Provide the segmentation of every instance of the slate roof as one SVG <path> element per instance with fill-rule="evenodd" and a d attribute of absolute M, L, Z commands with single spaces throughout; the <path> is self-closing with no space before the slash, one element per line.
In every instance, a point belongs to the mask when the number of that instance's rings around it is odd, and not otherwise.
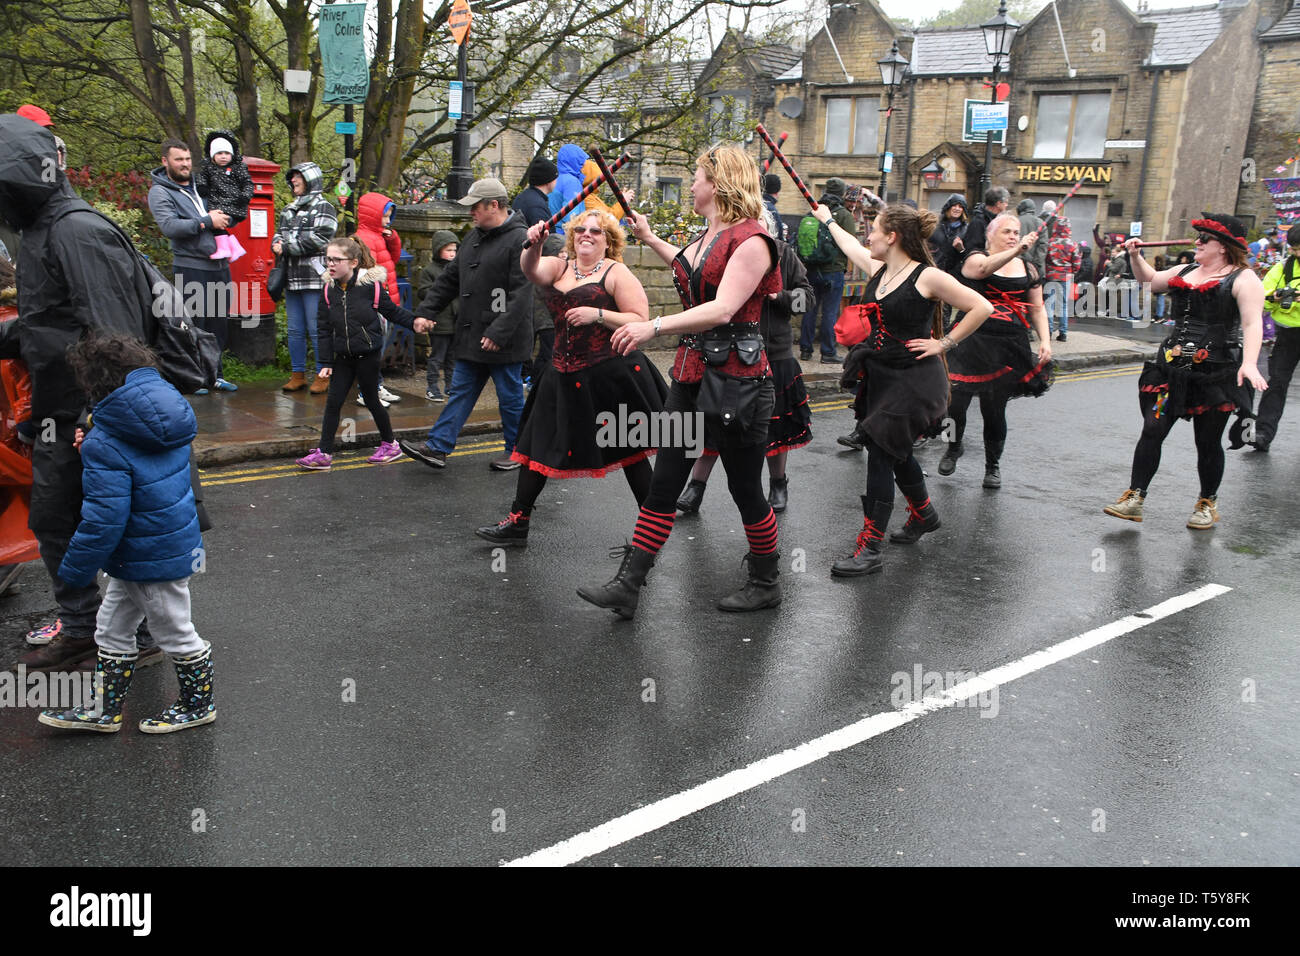
<path fill-rule="evenodd" d="M 779 45 L 766 45 L 746 49 L 745 54 L 758 73 L 776 77 L 782 75 L 793 66 L 802 62 L 802 53 L 787 46 Z"/>
<path fill-rule="evenodd" d="M 1261 36 L 1261 40 L 1270 40 L 1287 38 L 1300 37 L 1300 4 L 1293 4 L 1290 10 Z"/>
<path fill-rule="evenodd" d="M 1189 65 L 1219 36 L 1233 14 L 1240 12 L 1241 8 L 1234 5 L 1223 9 L 1218 5 L 1147 11 L 1138 15 L 1140 20 L 1157 25 L 1149 65 L 1154 66 L 1168 66 Z"/>
<path fill-rule="evenodd" d="M 942 29 L 917 29 L 914 34 L 911 64 L 911 74 L 919 76 L 942 76 L 962 74 L 989 75 L 993 68 L 993 58 L 987 54 L 983 33 L 979 26 Z M 1001 64 L 1003 71 L 1008 68 L 1010 58 L 1002 58 Z"/>
<path fill-rule="evenodd" d="M 670 106 L 672 97 L 680 97 L 691 93 L 709 60 L 700 59 L 682 63 L 650 65 L 631 75 L 611 71 L 596 77 L 575 98 L 569 108 L 569 116 L 598 115 L 623 112 L 633 108 L 652 111 Z M 536 91 L 512 110 L 512 114 L 518 116 L 545 116 L 553 114 L 569 96 L 572 91 L 547 85 Z"/>

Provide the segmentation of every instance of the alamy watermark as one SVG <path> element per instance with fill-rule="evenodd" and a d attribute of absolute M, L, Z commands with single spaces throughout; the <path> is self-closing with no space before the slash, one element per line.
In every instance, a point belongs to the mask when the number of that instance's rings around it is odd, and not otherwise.
<path fill-rule="evenodd" d="M 183 272 L 177 272 L 172 283 L 160 278 L 152 289 L 154 298 L 153 313 L 156 318 L 162 318 L 177 310 L 178 305 L 183 304 L 186 313 L 193 316 L 239 318 L 242 328 L 255 327 L 262 320 L 258 312 L 259 292 L 263 287 L 261 283 L 249 281 L 209 282 L 194 280 L 186 280 Z M 175 302 L 178 295 L 181 303 Z"/>
<path fill-rule="evenodd" d="M 911 672 L 901 670 L 891 676 L 891 702 L 896 710 L 929 699 L 937 699 L 961 685 L 978 677 L 977 673 L 962 671 L 926 671 L 921 663 L 916 663 Z M 956 700 L 954 707 L 973 707 L 979 709 L 981 718 L 995 718 L 999 712 L 999 695 L 997 685 L 987 689 Z"/>
<path fill-rule="evenodd" d="M 1046 281 L 1043 286 L 1044 305 L 1050 315 L 1060 315 L 1062 296 L 1068 305 L 1070 318 L 1117 318 L 1150 322 L 1153 317 L 1153 296 L 1150 285 L 1133 279 L 1104 279 L 1098 283 L 1087 282 L 1075 283 L 1072 279 Z"/>
<path fill-rule="evenodd" d="M 99 698 L 97 690 L 102 678 L 96 672 L 27 672 L 25 665 L 20 663 L 15 672 L 0 672 L 0 707 L 30 707 L 46 709 L 62 709 L 85 708 L 94 716 Z"/>
<path fill-rule="evenodd" d="M 627 405 L 619 404 L 617 412 L 603 411 L 596 415 L 597 432 L 596 443 L 600 448 L 656 449 L 681 447 L 686 449 L 686 458 L 699 458 L 704 451 L 704 416 L 702 412 L 670 411 L 645 412 L 637 410 L 629 413 Z"/>

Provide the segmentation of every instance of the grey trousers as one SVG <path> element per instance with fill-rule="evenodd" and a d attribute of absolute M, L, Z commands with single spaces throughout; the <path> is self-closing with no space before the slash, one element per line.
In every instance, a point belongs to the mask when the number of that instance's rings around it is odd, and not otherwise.
<path fill-rule="evenodd" d="M 208 646 L 198 635 L 191 621 L 191 604 L 187 578 L 162 582 L 131 582 L 110 577 L 97 616 L 95 637 L 98 647 L 103 651 L 129 655 L 137 652 L 136 630 L 142 620 L 147 616 L 153 638 L 157 645 L 174 658 L 190 657 L 203 652 Z"/>

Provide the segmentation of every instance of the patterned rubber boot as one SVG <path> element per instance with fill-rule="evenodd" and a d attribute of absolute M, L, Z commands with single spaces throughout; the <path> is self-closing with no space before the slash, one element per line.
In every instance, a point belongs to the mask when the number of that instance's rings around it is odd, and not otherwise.
<path fill-rule="evenodd" d="M 132 682 L 137 654 L 119 655 L 99 650 L 95 675 L 96 697 L 94 706 L 88 709 L 81 707 L 61 711 L 45 710 L 38 715 L 38 721 L 45 725 L 65 729 L 91 731 L 103 733 L 118 733 L 122 727 L 122 705 Z"/>
<path fill-rule="evenodd" d="M 881 501 L 862 496 L 864 515 L 864 527 L 857 537 L 853 554 L 834 563 L 831 570 L 832 576 L 858 576 L 880 572 L 883 568 L 881 549 L 885 530 L 893 509 L 893 501 Z"/>
<path fill-rule="evenodd" d="M 986 469 L 982 487 L 989 489 L 1000 489 L 1002 485 L 999 464 L 1001 455 L 1004 449 L 1005 442 L 985 442 L 986 459 Z"/>
<path fill-rule="evenodd" d="M 612 610 L 621 618 L 626 620 L 634 617 L 639 599 L 639 592 L 656 560 L 655 555 L 629 544 L 611 549 L 610 558 L 622 555 L 622 562 L 618 571 L 611 581 L 600 587 L 585 587 L 577 589 L 578 595 L 594 605 Z"/>
<path fill-rule="evenodd" d="M 202 652 L 187 658 L 174 658 L 173 662 L 176 668 L 180 691 L 176 702 L 160 714 L 142 720 L 139 725 L 139 731 L 150 734 L 163 734 L 187 729 L 216 721 L 217 712 L 213 700 L 213 686 L 214 670 L 211 658 L 211 648 L 209 644 Z"/>
<path fill-rule="evenodd" d="M 783 598 L 779 577 L 779 553 L 756 555 L 749 551 L 742 560 L 748 564 L 748 581 L 740 590 L 718 601 L 716 606 L 719 610 L 733 612 L 744 612 L 776 607 L 781 603 Z"/>
<path fill-rule="evenodd" d="M 961 441 L 957 441 L 948 443 L 946 451 L 938 463 L 938 473 L 943 476 L 948 476 L 955 472 L 957 460 L 961 457 L 964 451 L 963 446 Z"/>
<path fill-rule="evenodd" d="M 890 542 L 902 544 L 913 544 L 925 534 L 941 528 L 940 518 L 932 504 L 924 480 L 917 485 L 899 486 L 907 501 L 909 516 L 907 522 L 901 530 L 890 535 Z"/>

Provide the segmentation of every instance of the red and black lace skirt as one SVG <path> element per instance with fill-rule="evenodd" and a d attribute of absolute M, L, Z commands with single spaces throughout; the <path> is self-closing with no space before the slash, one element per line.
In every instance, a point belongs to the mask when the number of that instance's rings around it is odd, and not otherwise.
<path fill-rule="evenodd" d="M 992 393 L 1011 398 L 1027 396 L 1038 397 L 1050 388 L 1055 375 L 1054 362 L 1039 363 L 1036 352 L 1031 349 L 1028 331 L 1021 323 L 990 318 L 947 356 L 950 380 L 953 392 Z"/>

